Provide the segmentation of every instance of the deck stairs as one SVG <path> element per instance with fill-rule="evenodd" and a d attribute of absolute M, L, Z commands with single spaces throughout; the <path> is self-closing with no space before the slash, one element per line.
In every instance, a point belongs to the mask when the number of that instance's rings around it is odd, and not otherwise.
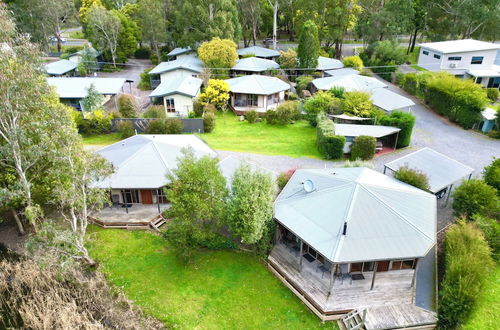
<path fill-rule="evenodd" d="M 154 230 L 159 232 L 160 230 L 158 229 L 168 221 L 162 216 L 164 215 L 160 214 L 158 216 L 151 220 L 150 225 L 150 227 Z"/>
<path fill-rule="evenodd" d="M 339 322 L 342 327 L 343 328 L 347 330 L 365 330 L 366 309 L 365 309 L 361 311 L 357 310 L 354 310 L 345 315 L 342 319 L 338 320 L 341 322 Z"/>

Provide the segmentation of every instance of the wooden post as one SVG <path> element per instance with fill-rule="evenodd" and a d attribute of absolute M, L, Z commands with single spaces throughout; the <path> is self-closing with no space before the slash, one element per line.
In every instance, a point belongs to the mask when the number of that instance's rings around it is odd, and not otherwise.
<path fill-rule="evenodd" d="M 370 290 L 372 290 L 373 289 L 376 275 L 377 272 L 378 262 L 375 262 L 373 273 L 372 281 Z"/>
<path fill-rule="evenodd" d="M 279 224 L 276 225 L 275 238 L 275 245 L 277 245 L 279 240 Z"/>
<path fill-rule="evenodd" d="M 330 269 L 331 274 L 330 278 L 329 295 L 330 295 L 333 289 L 333 287 L 335 280 L 334 276 L 335 272 L 335 266 L 336 266 L 333 262 Z"/>
<path fill-rule="evenodd" d="M 415 259 L 415 267 L 411 283 L 411 287 L 414 287 L 416 280 L 416 276 L 418 269 L 419 263 L 419 259 Z"/>
<path fill-rule="evenodd" d="M 302 269 L 302 260 L 303 248 L 303 244 L 301 239 L 300 241 L 300 245 L 299 260 L 299 271 L 303 270 Z"/>
<path fill-rule="evenodd" d="M 397 147 L 397 143 L 399 138 L 399 130 L 396 135 L 396 140 L 394 145 L 394 149 L 395 151 Z"/>

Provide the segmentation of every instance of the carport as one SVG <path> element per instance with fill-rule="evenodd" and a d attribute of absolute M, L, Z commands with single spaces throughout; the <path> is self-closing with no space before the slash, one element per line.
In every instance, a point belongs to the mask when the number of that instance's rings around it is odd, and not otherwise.
<path fill-rule="evenodd" d="M 406 166 L 410 168 L 419 170 L 428 176 L 430 191 L 439 199 L 443 198 L 446 194 L 446 200 L 445 207 L 447 204 L 454 184 L 459 181 L 467 177 L 470 181 L 474 169 L 459 162 L 434 150 L 426 147 L 417 151 L 390 162 L 384 165 L 384 175 L 388 169 L 394 173 L 400 168 Z"/>

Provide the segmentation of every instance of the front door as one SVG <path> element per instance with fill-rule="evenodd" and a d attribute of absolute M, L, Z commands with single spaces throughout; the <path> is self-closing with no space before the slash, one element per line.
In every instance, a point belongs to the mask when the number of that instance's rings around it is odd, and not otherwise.
<path fill-rule="evenodd" d="M 377 272 L 385 272 L 389 270 L 389 265 L 390 261 L 378 261 L 377 268 Z"/>
<path fill-rule="evenodd" d="M 151 190 L 141 190 L 141 194 L 142 204 L 152 204 L 152 194 Z"/>

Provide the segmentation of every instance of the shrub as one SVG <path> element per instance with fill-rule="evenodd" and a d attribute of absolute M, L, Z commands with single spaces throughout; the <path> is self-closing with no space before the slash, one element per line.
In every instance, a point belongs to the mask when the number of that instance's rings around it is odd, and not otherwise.
<path fill-rule="evenodd" d="M 305 118 L 313 127 L 317 125 L 317 120 L 318 114 L 323 113 L 327 113 L 331 114 L 336 112 L 335 110 L 337 106 L 335 99 L 329 92 L 319 91 L 312 97 L 308 99 L 304 103 L 304 109 L 306 113 Z"/>
<path fill-rule="evenodd" d="M 329 120 L 324 116 L 318 115 L 317 136 L 317 145 L 318 149 L 325 159 L 341 159 L 344 154 L 344 147 L 346 140 L 344 136 L 336 136 L 334 130 L 334 125 L 333 121 Z"/>
<path fill-rule="evenodd" d="M 405 48 L 402 47 L 395 41 L 384 40 L 371 43 L 360 56 L 364 63 L 371 67 L 373 72 L 376 73 L 385 80 L 391 80 L 392 72 L 395 72 L 398 65 L 402 64 L 406 61 Z"/>
<path fill-rule="evenodd" d="M 369 161 L 365 161 L 361 160 L 357 159 L 359 160 L 352 160 L 354 161 L 348 160 L 346 160 L 342 165 L 343 168 L 360 167 L 364 167 L 372 169 L 374 169 L 374 167 L 373 163 Z"/>
<path fill-rule="evenodd" d="M 452 206 L 455 214 L 460 216 L 462 215 L 468 218 L 475 214 L 484 215 L 494 214 L 499 208 L 499 198 L 496 189 L 486 184 L 483 180 L 475 179 L 470 179 L 472 180 L 465 181 L 452 192 L 453 202 Z"/>
<path fill-rule="evenodd" d="M 360 91 L 344 92 L 344 96 L 340 103 L 340 107 L 343 112 L 350 115 L 355 116 L 366 118 L 371 118 L 375 116 L 375 108 L 368 93 Z"/>
<path fill-rule="evenodd" d="M 144 118 L 158 119 L 159 118 L 166 118 L 166 115 L 164 106 L 160 105 L 151 105 L 153 106 L 149 106 L 142 116 Z"/>
<path fill-rule="evenodd" d="M 301 115 L 299 105 L 297 101 L 288 101 L 279 105 L 275 110 L 276 114 L 276 123 L 281 125 L 285 125 L 289 124 L 293 121 L 299 120 Z"/>
<path fill-rule="evenodd" d="M 484 179 L 487 184 L 496 189 L 497 189 L 497 192 L 500 192 L 500 158 L 494 158 L 491 164 L 485 167 L 483 173 Z"/>
<path fill-rule="evenodd" d="M 478 215 L 473 215 L 472 219 L 482 231 L 484 235 L 485 239 L 488 243 L 489 246 L 492 250 L 492 255 L 496 261 L 500 261 L 500 223 L 495 219 Z"/>
<path fill-rule="evenodd" d="M 150 69 L 145 69 L 140 75 L 140 80 L 138 86 L 139 89 L 144 91 L 145 90 L 150 90 L 152 89 L 151 84 L 149 72 L 152 70 Z"/>
<path fill-rule="evenodd" d="M 216 123 L 216 116 L 214 112 L 205 112 L 203 116 L 204 131 L 207 133 L 212 132 L 215 127 Z"/>
<path fill-rule="evenodd" d="M 181 134 L 183 133 L 184 125 L 182 120 L 178 118 L 166 118 L 165 121 L 164 125 L 165 129 L 165 134 Z"/>
<path fill-rule="evenodd" d="M 158 65 L 159 63 L 159 59 L 158 55 L 154 54 L 151 54 L 150 59 L 150 60 L 153 65 Z"/>
<path fill-rule="evenodd" d="M 125 139 L 135 134 L 135 130 L 134 130 L 132 122 L 128 121 L 120 121 L 118 125 L 117 126 L 117 130 L 120 134 L 121 139 Z"/>
<path fill-rule="evenodd" d="M 245 112 L 245 119 L 250 123 L 254 123 L 256 122 L 258 117 L 259 117 L 257 111 L 253 110 L 250 110 Z"/>
<path fill-rule="evenodd" d="M 215 106 L 216 109 L 221 110 L 226 109 L 227 104 L 230 98 L 229 91 L 229 86 L 227 82 L 223 80 L 217 79 L 210 79 L 206 88 L 203 93 L 200 94 L 198 100 L 203 104 L 209 103 Z"/>
<path fill-rule="evenodd" d="M 455 329 L 468 318 L 477 298 L 481 295 L 481 291 L 486 280 L 494 265 L 489 248 L 480 230 L 473 224 L 462 220 L 451 226 L 446 233 L 444 243 L 444 254 L 445 272 L 440 293 L 438 316 L 439 316 L 439 327 L 445 329 Z"/>
<path fill-rule="evenodd" d="M 498 100 L 500 93 L 499 89 L 497 88 L 487 88 L 486 90 L 487 96 L 490 101 L 495 102 Z"/>
<path fill-rule="evenodd" d="M 397 148 L 401 148 L 406 147 L 410 145 L 411 141 L 412 132 L 416 118 L 415 116 L 409 113 L 399 111 L 395 111 L 387 116 L 383 116 L 378 120 L 381 125 L 397 127 L 401 129 L 398 135 Z"/>
<path fill-rule="evenodd" d="M 289 48 L 285 51 L 280 51 L 280 55 L 278 59 L 281 68 L 286 69 L 292 69 L 297 68 L 297 54 L 295 50 L 291 48 Z"/>
<path fill-rule="evenodd" d="M 85 113 L 85 116 L 80 118 L 78 128 L 80 133 L 89 135 L 104 134 L 110 132 L 112 127 L 111 122 L 112 116 L 102 110 L 98 109 L 90 113 Z"/>
<path fill-rule="evenodd" d="M 216 111 L 217 111 L 216 107 L 212 104 L 211 103 L 207 103 L 204 107 L 204 113 L 213 113 L 215 116 Z"/>
<path fill-rule="evenodd" d="M 297 170 L 294 168 L 284 172 L 280 173 L 277 178 L 276 180 L 277 180 L 278 189 L 281 191 L 283 189 L 290 179 L 295 172 Z"/>
<path fill-rule="evenodd" d="M 196 117 L 200 118 L 203 116 L 204 108 L 203 104 L 198 100 L 195 100 L 193 103 L 193 110 L 195 114 Z"/>
<path fill-rule="evenodd" d="M 309 90 L 312 80 L 314 80 L 315 79 L 311 76 L 307 76 L 300 76 L 296 78 L 296 90 L 298 94 L 298 95 L 303 97 L 303 93 L 301 93 L 305 90 Z"/>
<path fill-rule="evenodd" d="M 298 95 L 292 92 L 286 92 L 287 99 L 290 101 L 298 100 Z"/>
<path fill-rule="evenodd" d="M 266 113 L 266 122 L 269 124 L 273 125 L 278 123 L 278 121 L 277 114 L 275 110 L 267 110 Z"/>
<path fill-rule="evenodd" d="M 354 140 L 351 146 L 350 157 L 351 160 L 355 160 L 359 159 L 364 160 L 368 160 L 372 159 L 375 153 L 376 149 L 376 138 L 369 136 L 357 136 Z"/>
<path fill-rule="evenodd" d="M 143 47 L 141 47 L 137 49 L 136 50 L 134 53 L 134 57 L 137 59 L 149 59 L 151 56 L 151 51 L 149 48 Z"/>
<path fill-rule="evenodd" d="M 430 187 L 428 181 L 428 176 L 423 172 L 417 169 L 413 169 L 407 166 L 402 166 L 394 173 L 394 177 L 399 180 L 406 183 L 425 191 L 429 191 Z"/>
<path fill-rule="evenodd" d="M 495 139 L 500 139 L 500 131 L 496 130 L 490 130 L 487 134 L 488 137 Z"/>
<path fill-rule="evenodd" d="M 345 67 L 351 67 L 355 69 L 356 70 L 361 71 L 364 67 L 363 60 L 358 56 L 348 56 L 343 59 L 343 63 Z"/>
<path fill-rule="evenodd" d="M 343 99 L 344 97 L 345 91 L 344 87 L 340 86 L 333 86 L 329 91 L 329 93 L 333 95 L 336 98 Z"/>
<path fill-rule="evenodd" d="M 137 105 L 135 100 L 132 96 L 125 94 L 121 94 L 118 98 L 118 110 L 124 118 L 137 118 Z"/>
<path fill-rule="evenodd" d="M 147 128 L 145 129 L 145 133 L 148 134 L 165 134 L 165 120 L 163 119 L 157 119 L 149 121 Z"/>

